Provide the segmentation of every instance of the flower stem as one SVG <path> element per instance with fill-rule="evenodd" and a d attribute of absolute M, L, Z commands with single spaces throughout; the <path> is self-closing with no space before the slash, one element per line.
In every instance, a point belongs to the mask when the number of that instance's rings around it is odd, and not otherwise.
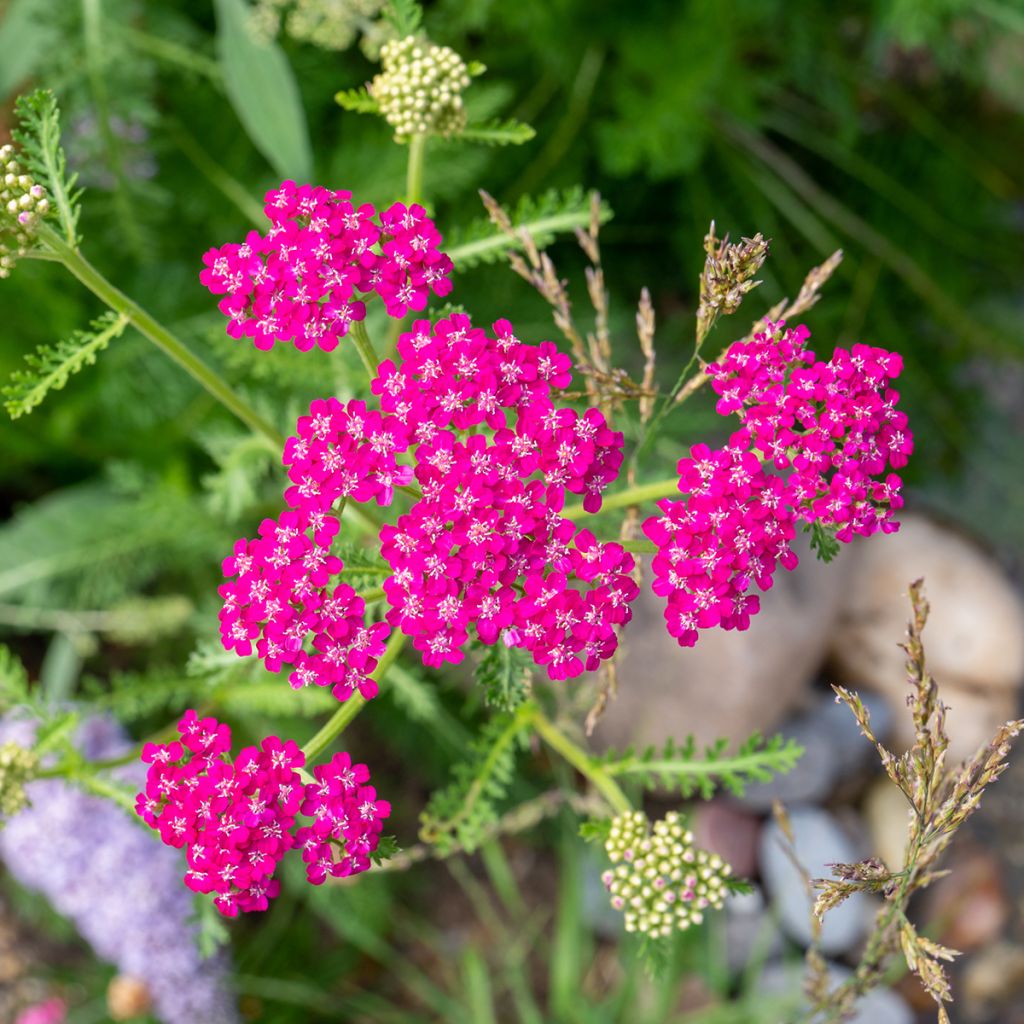
<path fill-rule="evenodd" d="M 182 343 L 178 338 L 107 279 L 75 248 L 70 245 L 56 232 L 45 223 L 38 227 L 38 237 L 52 252 L 71 274 L 114 311 L 126 317 L 131 324 L 187 372 L 212 396 L 255 432 L 263 435 L 278 448 L 284 448 L 285 437 L 224 382 L 220 376 Z"/>
<path fill-rule="evenodd" d="M 415 134 L 410 138 L 409 147 L 407 173 L 406 198 L 407 204 L 411 205 L 422 201 L 424 167 L 427 136 L 423 134 Z"/>
<path fill-rule="evenodd" d="M 308 764 L 312 763 L 346 728 L 366 705 L 368 701 L 356 692 L 344 703 L 315 735 L 303 745 L 302 750 Z M 400 653 L 405 641 L 405 636 L 398 630 L 391 634 L 386 648 L 370 678 L 378 682 Z"/>
<path fill-rule="evenodd" d="M 602 501 L 601 511 L 617 509 L 641 504 L 679 495 L 679 478 L 675 477 L 633 487 L 606 497 Z M 585 513 L 582 503 L 564 507 L 561 514 L 568 518 L 574 518 Z"/>
<path fill-rule="evenodd" d="M 631 803 L 619 786 L 591 756 L 568 737 L 534 704 L 530 713 L 530 722 L 542 739 L 591 782 L 618 814 L 633 810 Z"/>
<path fill-rule="evenodd" d="M 380 363 L 365 325 L 364 321 L 353 321 L 349 333 L 366 369 L 371 382 L 377 377 Z"/>

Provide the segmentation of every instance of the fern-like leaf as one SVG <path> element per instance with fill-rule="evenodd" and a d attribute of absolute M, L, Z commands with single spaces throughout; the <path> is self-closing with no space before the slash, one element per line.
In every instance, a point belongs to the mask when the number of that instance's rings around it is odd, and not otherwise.
<path fill-rule="evenodd" d="M 506 120 L 494 119 L 483 124 L 470 124 L 446 141 L 456 142 L 467 141 L 492 146 L 521 145 L 533 139 L 537 133 L 533 127 L 525 123 L 511 119 Z"/>
<path fill-rule="evenodd" d="M 681 745 L 670 739 L 663 748 L 649 747 L 639 754 L 630 749 L 619 753 L 610 751 L 602 757 L 601 763 L 610 776 L 630 775 L 646 787 L 658 786 L 670 790 L 678 790 L 685 797 L 698 796 L 709 800 L 719 786 L 738 796 L 743 794 L 748 783 L 769 781 L 773 775 L 790 771 L 803 753 L 803 748 L 793 740 L 779 735 L 766 739 L 755 732 L 732 754 L 726 753 L 728 742 L 721 739 L 698 753 L 694 738 L 690 736 Z"/>
<path fill-rule="evenodd" d="M 129 322 L 125 316 L 108 311 L 93 321 L 86 331 L 77 331 L 68 339 L 62 340 L 53 346 L 41 346 L 33 353 L 26 356 L 26 369 L 12 373 L 9 384 L 2 389 L 5 407 L 12 419 L 29 413 L 43 402 L 49 392 L 63 388 L 70 377 L 89 365 L 94 364 L 99 353 L 104 350 L 112 339 L 121 335 Z"/>
<path fill-rule="evenodd" d="M 390 0 L 385 13 L 385 18 L 393 26 L 400 39 L 415 34 L 422 28 L 423 12 L 420 3 L 415 0 Z"/>
<path fill-rule="evenodd" d="M 46 188 L 68 244 L 76 247 L 78 240 L 77 228 L 81 190 L 76 188 L 77 174 L 68 175 L 65 155 L 61 144 L 60 113 L 56 98 L 51 91 L 41 89 L 18 98 L 15 109 L 20 126 L 12 132 L 16 142 L 20 145 L 25 165 L 37 182 Z"/>
<path fill-rule="evenodd" d="M 823 526 L 820 522 L 815 522 L 804 528 L 810 535 L 810 547 L 818 559 L 825 563 L 831 562 L 838 554 L 840 550 L 840 544 L 836 536 L 835 528 Z"/>
<path fill-rule="evenodd" d="M 366 87 L 362 87 L 339 91 L 335 96 L 335 100 L 343 109 L 353 112 L 368 114 L 378 114 L 380 110 L 379 103 L 369 92 Z"/>
<path fill-rule="evenodd" d="M 29 686 L 27 673 L 21 661 L 6 645 L 0 644 L 0 711 L 26 702 L 29 697 Z"/>
<path fill-rule="evenodd" d="M 494 644 L 482 647 L 482 656 L 475 670 L 476 681 L 484 688 L 484 696 L 487 704 L 502 711 L 514 711 L 529 695 L 532 659 L 528 653 L 519 648 L 510 648 L 500 641 Z"/>
<path fill-rule="evenodd" d="M 421 816 L 421 838 L 436 847 L 442 856 L 460 847 L 468 852 L 475 850 L 499 816 L 497 805 L 505 796 L 514 776 L 516 751 L 522 745 L 529 721 L 526 704 L 514 713 L 498 714 L 487 723 L 469 746 L 468 757 L 453 768 L 451 784 L 435 793 Z"/>
<path fill-rule="evenodd" d="M 590 195 L 579 187 L 566 190 L 551 190 L 539 197 L 523 196 L 509 215 L 514 232 L 526 231 L 540 249 L 546 247 L 559 235 L 589 226 L 591 215 Z M 499 228 L 490 219 L 482 218 L 461 229 L 451 232 L 447 240 L 446 251 L 459 271 L 484 263 L 492 263 L 502 258 L 509 252 L 521 248 L 521 243 Z M 601 210 L 601 223 L 607 222 L 613 216 L 610 208 L 602 203 Z"/>

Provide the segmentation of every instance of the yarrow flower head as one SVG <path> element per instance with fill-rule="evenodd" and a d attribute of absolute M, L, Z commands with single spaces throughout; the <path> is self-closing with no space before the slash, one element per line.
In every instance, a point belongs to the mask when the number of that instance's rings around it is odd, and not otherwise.
<path fill-rule="evenodd" d="M 670 812 L 652 825 L 642 810 L 621 814 L 613 819 L 604 848 L 613 867 L 603 873 L 602 880 L 610 895 L 613 908 L 624 913 L 624 930 L 661 938 L 703 923 L 705 910 L 722 908 L 728 891 L 727 882 L 733 871 L 719 856 L 696 847 L 692 833 L 686 829 L 677 812 Z"/>
<path fill-rule="evenodd" d="M 689 493 L 686 501 L 664 500 L 658 503 L 663 515 L 646 520 L 642 529 L 659 549 L 652 563 L 655 593 L 668 599 L 665 615 L 669 631 L 683 647 L 695 645 L 699 630 L 714 627 L 747 629 L 751 615 L 759 611 L 759 598 L 749 592 L 753 583 L 763 591 L 771 587 L 777 563 L 791 570 L 798 561 L 789 544 L 795 534 L 791 495 L 780 477 L 767 474 L 755 455 L 734 447 L 713 450 L 703 444 L 692 447 L 690 457 L 679 461 L 680 490 Z"/>
<path fill-rule="evenodd" d="M 137 812 L 149 826 L 158 831 L 165 845 L 186 849 L 188 866 L 184 881 L 192 891 L 215 894 L 214 903 L 224 915 L 234 916 L 240 911 L 265 910 L 281 886 L 272 876 L 279 862 L 294 842 L 292 830 L 303 796 L 303 787 L 297 772 L 305 757 L 292 740 L 285 743 L 273 736 L 262 741 L 260 748 L 246 747 L 232 760 L 228 755 L 231 744 L 230 729 L 211 718 L 201 719 L 190 710 L 177 725 L 182 739 L 168 744 L 145 744 L 141 759 L 150 766 L 144 791 L 138 795 Z"/>
<path fill-rule="evenodd" d="M 226 949 L 205 958 L 200 953 L 194 899 L 181 883 L 181 858 L 177 851 L 157 845 L 112 800 L 88 793 L 63 778 L 37 778 L 25 784 L 31 804 L 13 816 L 0 831 L 0 856 L 5 872 L 35 894 L 49 902 L 58 914 L 70 921 L 99 958 L 112 964 L 122 978 L 128 977 L 147 994 L 152 1019 L 168 1024 L 237 1024 L 239 1018 L 230 984 L 230 963 Z M 111 718 L 85 718 L 74 735 L 74 745 L 84 759 L 92 761 L 122 758 L 134 745 Z M 15 742 L 25 748 L 33 745 L 39 728 L 35 721 L 12 712 L 0 720 L 0 744 Z M 100 775 L 119 787 L 138 784 L 145 775 L 144 765 L 135 760 Z"/>
<path fill-rule="evenodd" d="M 891 471 L 905 465 L 913 446 L 906 415 L 896 408 L 899 396 L 889 385 L 901 372 L 899 355 L 863 344 L 836 350 L 828 363 L 819 361 L 807 345 L 807 328 L 788 329 L 781 323 L 769 324 L 750 341 L 732 344 L 720 362 L 708 367 L 720 415 L 739 414 L 743 425 L 720 450 L 698 445 L 679 464 L 681 501 L 660 501 L 662 515 L 646 520 L 643 529 L 659 550 L 653 564 L 655 592 L 667 598 L 666 617 L 669 631 L 684 646 L 693 646 L 704 627 L 746 628 L 759 607 L 758 598 L 748 592 L 753 582 L 762 590 L 770 588 L 777 563 L 793 570 L 798 560 L 790 544 L 800 523 L 833 533 L 839 542 L 899 529 L 892 515 L 903 505 L 900 477 Z"/>
<path fill-rule="evenodd" d="M 903 505 L 900 477 L 890 471 L 905 467 L 914 445 L 905 414 L 896 408 L 900 395 L 890 385 L 903 369 L 899 354 L 862 344 L 836 349 L 828 362 L 820 361 L 806 345 L 809 334 L 805 326 L 787 330 L 783 322 L 769 324 L 749 342 L 732 344 L 721 363 L 709 366 L 719 414 L 739 413 L 743 426 L 731 443 L 750 448 L 779 469 L 788 472 L 799 518 L 836 528 L 839 541 L 899 529 L 892 514 Z"/>
<path fill-rule="evenodd" d="M 371 855 L 378 845 L 384 821 L 390 814 L 390 803 L 377 799 L 376 791 L 369 783 L 370 774 L 366 764 L 353 764 L 348 754 L 343 752 L 335 755 L 331 761 L 314 769 L 315 782 L 307 785 L 301 809 L 302 814 L 313 818 L 313 824 L 296 831 L 295 841 L 306 864 L 307 879 L 318 886 L 328 877 L 346 877 L 366 870 L 370 867 Z"/>
<path fill-rule="evenodd" d="M 461 94 L 470 83 L 469 70 L 461 57 L 450 48 L 436 45 L 414 36 L 387 42 L 381 49 L 382 70 L 372 81 L 368 89 L 379 105 L 382 114 L 394 130 L 396 141 L 405 142 L 412 136 L 430 134 L 449 136 L 465 128 L 466 116 Z"/>
<path fill-rule="evenodd" d="M 33 751 L 15 742 L 11 741 L 0 744 L 0 828 L 4 827 L 4 819 L 10 818 L 28 806 L 28 798 L 25 791 L 25 785 L 35 777 L 39 767 L 39 758 Z"/>
<path fill-rule="evenodd" d="M 581 414 L 553 403 L 552 395 L 571 381 L 569 360 L 550 343 L 533 346 L 520 343 L 507 320 L 494 323 L 492 336 L 459 313 L 434 324 L 420 320 L 397 343 L 401 364 L 385 361 L 372 385 L 383 411 L 370 411 L 363 402 L 315 401 L 284 450 L 292 486 L 284 493 L 291 510 L 262 525 L 260 540 L 239 542 L 224 571 L 239 578 L 222 586 L 224 644 L 248 654 L 254 644 L 270 668 L 294 662 L 293 685 L 332 683 L 341 698 L 361 684 L 382 647 L 388 626 L 361 626 L 362 601 L 346 586 L 325 600 L 329 580 L 342 566 L 328 551 L 338 523 L 331 510 L 340 499 L 390 504 L 395 487 L 417 481 L 423 494 L 394 525 L 381 528 L 381 554 L 393 571 L 382 586 L 390 606 L 387 622 L 410 636 L 428 666 L 460 661 L 472 627 L 481 642 L 523 647 L 558 680 L 595 668 L 616 649 L 616 628 L 628 621 L 638 588 L 632 578 L 633 559 L 620 545 L 600 543 L 560 515 L 567 491 L 582 495 L 587 510 L 599 509 L 603 489 L 617 474 L 622 458 L 622 434 L 611 431 L 598 409 Z M 415 466 L 397 463 L 408 452 Z"/>
<path fill-rule="evenodd" d="M 439 250 L 441 237 L 421 206 L 396 203 L 379 214 L 370 203 L 354 207 L 350 193 L 287 181 L 267 193 L 264 209 L 273 226 L 263 235 L 251 231 L 243 243 L 229 243 L 206 252 L 200 280 L 213 294 L 225 296 L 217 306 L 229 319 L 227 330 L 232 337 L 250 337 L 257 348 L 270 349 L 276 340 L 293 342 L 299 350 L 333 350 L 354 322 L 365 317 L 365 303 L 359 295 L 379 294 L 390 316 L 401 317 L 409 310 L 423 310 L 431 293 L 441 297 L 450 293 L 451 260 Z"/>
<path fill-rule="evenodd" d="M 339 754 L 327 765 L 314 768 L 315 782 L 303 786 L 298 770 L 304 765 L 304 755 L 294 742 L 272 736 L 230 758 L 231 736 L 229 727 L 189 710 L 177 725 L 182 739 L 166 744 L 145 744 L 141 759 L 150 766 L 144 791 L 137 796 L 137 813 L 169 846 L 186 849 L 188 866 L 184 881 L 193 891 L 214 894 L 214 904 L 225 916 L 266 909 L 281 887 L 272 876 L 286 851 L 300 845 L 310 880 L 318 885 L 326 877 L 354 874 L 367 869 L 391 805 L 377 798 L 365 765 L 352 765 L 347 754 Z M 313 826 L 295 829 L 297 814 L 313 816 Z M 337 863 L 331 857 L 332 843 L 341 851 Z"/>
<path fill-rule="evenodd" d="M 14 147 L 8 144 L 0 147 L 0 278 L 8 277 L 18 257 L 24 254 L 30 246 L 40 219 L 46 215 L 50 208 L 45 189 L 23 170 L 18 160 Z"/>

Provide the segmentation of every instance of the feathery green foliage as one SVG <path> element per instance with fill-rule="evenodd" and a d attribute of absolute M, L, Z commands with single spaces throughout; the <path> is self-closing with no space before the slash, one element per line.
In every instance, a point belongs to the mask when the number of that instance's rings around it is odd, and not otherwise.
<path fill-rule="evenodd" d="M 836 531 L 834 527 L 825 527 L 819 522 L 815 522 L 804 528 L 810 535 L 810 548 L 821 562 L 829 563 L 839 554 L 840 548 L 839 542 L 836 537 Z"/>
<path fill-rule="evenodd" d="M 415 34 L 422 28 L 423 12 L 420 3 L 415 0 L 390 0 L 385 13 L 386 20 L 393 26 L 400 39 Z"/>
<path fill-rule="evenodd" d="M 532 671 L 532 659 L 529 653 L 519 648 L 511 648 L 500 641 L 491 645 L 479 645 L 481 657 L 475 669 L 475 679 L 484 689 L 484 699 L 488 705 L 502 711 L 513 711 L 529 696 Z"/>
<path fill-rule="evenodd" d="M 367 114 L 380 114 L 379 104 L 375 98 L 371 96 L 367 88 L 363 86 L 339 91 L 335 95 L 335 101 L 344 109 L 351 112 Z"/>
<path fill-rule="evenodd" d="M 26 355 L 26 369 L 13 373 L 9 384 L 1 388 L 5 406 L 12 420 L 29 413 L 43 402 L 49 391 L 63 389 L 69 377 L 77 373 L 86 366 L 94 364 L 98 355 L 112 339 L 122 334 L 128 322 L 127 317 L 108 311 L 93 321 L 87 330 L 74 332 L 72 336 L 52 346 L 40 346 L 35 353 Z"/>
<path fill-rule="evenodd" d="M 448 786 L 434 793 L 421 816 L 421 839 L 435 846 L 442 856 L 458 845 L 471 853 L 485 837 L 488 827 L 498 820 L 497 804 L 504 798 L 513 779 L 516 751 L 524 744 L 529 718 L 524 705 L 514 712 L 498 714 L 488 721 L 469 746 L 466 759 L 456 764 L 452 771 L 452 780 Z"/>
<path fill-rule="evenodd" d="M 20 146 L 25 164 L 37 181 L 45 187 L 53 202 L 54 209 L 68 243 L 76 246 L 78 239 L 77 230 L 81 190 L 76 188 L 77 174 L 68 175 L 66 158 L 61 143 L 60 112 L 55 95 L 49 90 L 41 89 L 19 97 L 14 108 L 20 125 L 12 133 L 15 140 Z"/>
<path fill-rule="evenodd" d="M 599 760 L 606 772 L 612 776 L 629 775 L 646 787 L 660 786 L 670 790 L 677 790 L 685 797 L 696 795 L 709 800 L 719 785 L 734 795 L 741 796 L 749 783 L 769 781 L 774 774 L 790 772 L 803 752 L 802 746 L 779 735 L 766 739 L 759 733 L 754 733 L 732 754 L 727 754 L 728 740 L 718 740 L 700 752 L 692 735 L 680 744 L 670 739 L 663 748 L 649 747 L 637 755 L 630 747 L 622 752 L 609 751 Z"/>
<path fill-rule="evenodd" d="M 0 711 L 22 703 L 28 699 L 29 691 L 28 677 L 22 662 L 6 645 L 0 643 Z"/>
<path fill-rule="evenodd" d="M 496 118 L 481 124 L 470 124 L 454 135 L 442 141 L 454 142 L 467 141 L 492 146 L 521 145 L 533 139 L 537 133 L 532 126 L 514 119 L 504 119 Z"/>
<path fill-rule="evenodd" d="M 552 189 L 538 197 L 523 196 L 508 215 L 515 233 L 524 232 L 529 235 L 538 248 L 544 248 L 561 235 L 589 226 L 591 216 L 590 195 L 581 186 L 564 190 Z M 447 252 L 458 270 L 463 270 L 485 263 L 493 263 L 503 258 L 508 252 L 521 249 L 521 243 L 497 226 L 489 218 L 481 218 L 462 228 L 457 228 L 449 233 Z M 612 218 L 612 210 L 602 202 L 600 219 L 603 224 Z"/>

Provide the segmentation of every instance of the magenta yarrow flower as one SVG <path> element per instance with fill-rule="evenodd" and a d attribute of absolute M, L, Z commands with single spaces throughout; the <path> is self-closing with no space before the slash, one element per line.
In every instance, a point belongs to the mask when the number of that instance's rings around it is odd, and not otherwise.
<path fill-rule="evenodd" d="M 315 783 L 306 785 L 301 814 L 313 817 L 313 825 L 298 829 L 295 835 L 295 842 L 306 864 L 307 879 L 318 886 L 328 877 L 345 877 L 367 870 L 370 866 L 372 852 L 377 848 L 384 821 L 390 814 L 390 803 L 377 799 L 375 788 L 368 785 L 370 775 L 366 764 L 352 764 L 348 753 L 339 753 L 327 764 L 314 768 Z"/>
<path fill-rule="evenodd" d="M 352 766 L 346 755 L 337 755 L 330 765 L 315 769 L 317 782 L 304 786 L 298 773 L 306 758 L 294 741 L 270 737 L 230 758 L 231 736 L 229 727 L 189 710 L 177 725 L 182 739 L 165 744 L 145 744 L 141 760 L 150 765 L 144 790 L 137 798 L 137 813 L 169 846 L 186 849 L 188 867 L 185 884 L 195 892 L 214 894 L 214 904 L 225 916 L 266 909 L 281 887 L 272 876 L 285 853 L 299 842 L 305 857 L 308 828 L 294 830 L 298 813 L 315 814 L 314 831 L 324 821 L 336 823 L 321 834 L 343 841 L 345 875 L 365 870 L 391 806 L 377 799 L 372 788 L 361 785 L 370 779 L 365 765 Z M 354 825 L 345 817 L 350 802 L 355 807 Z"/>
<path fill-rule="evenodd" d="M 371 390 L 380 397 L 380 412 L 359 401 L 317 400 L 283 452 L 291 485 L 284 494 L 290 510 L 262 525 L 257 540 L 239 542 L 223 569 L 235 578 L 221 587 L 224 645 L 245 655 L 255 651 L 273 671 L 292 664 L 292 686 L 329 685 L 341 700 L 357 689 L 367 698 L 377 691 L 369 677 L 392 626 L 402 630 L 431 667 L 461 660 L 472 629 L 483 643 L 523 647 L 558 680 L 595 668 L 616 649 L 616 627 L 627 622 L 638 590 L 630 575 L 634 559 L 617 544 L 602 544 L 560 515 L 567 492 L 582 495 L 585 509 L 597 511 L 604 488 L 616 477 L 622 460 L 622 435 L 611 430 L 598 409 L 579 413 L 554 405 L 553 396 L 571 381 L 570 362 L 550 342 L 535 346 L 520 343 L 507 320 L 493 324 L 493 336 L 459 313 L 434 325 L 421 320 L 397 342 L 401 363 L 383 362 Z M 390 504 L 395 488 L 416 482 L 423 493 L 408 512 L 380 530 L 381 553 L 393 571 L 382 584 L 390 609 L 383 624 L 363 625 L 363 603 L 348 586 L 329 588 L 343 564 L 329 550 L 339 523 L 332 511 L 342 499 Z"/>
<path fill-rule="evenodd" d="M 250 231 L 244 243 L 229 243 L 206 252 L 200 280 L 213 294 L 225 296 L 217 306 L 229 319 L 227 330 L 232 337 L 250 337 L 257 348 L 270 349 L 276 341 L 292 341 L 299 350 L 334 349 L 353 323 L 365 317 L 365 305 L 360 295 L 378 293 L 391 317 L 424 309 L 431 293 L 443 297 L 451 291 L 451 260 L 438 249 L 442 238 L 421 206 L 396 203 L 379 214 L 371 204 L 353 205 L 350 192 L 286 181 L 266 194 L 264 210 L 272 225 L 265 235 Z"/>
<path fill-rule="evenodd" d="M 899 394 L 888 386 L 902 370 L 899 355 L 863 344 L 836 350 L 827 364 L 806 347 L 809 331 L 769 322 L 750 342 L 737 342 L 728 349 L 721 363 L 709 367 L 720 415 L 739 414 L 743 424 L 724 448 L 713 450 L 698 444 L 679 464 L 679 488 L 686 500 L 658 502 L 663 515 L 646 520 L 643 530 L 659 549 L 653 563 L 655 592 L 668 599 L 665 614 L 669 632 L 684 646 L 693 646 L 701 629 L 715 627 L 746 629 L 760 605 L 750 586 L 769 589 L 777 563 L 791 570 L 798 560 L 790 545 L 798 522 L 834 529 L 838 541 L 899 529 L 892 514 L 903 505 L 900 477 L 888 470 L 904 466 L 913 446 L 905 414 L 895 409 Z"/>

